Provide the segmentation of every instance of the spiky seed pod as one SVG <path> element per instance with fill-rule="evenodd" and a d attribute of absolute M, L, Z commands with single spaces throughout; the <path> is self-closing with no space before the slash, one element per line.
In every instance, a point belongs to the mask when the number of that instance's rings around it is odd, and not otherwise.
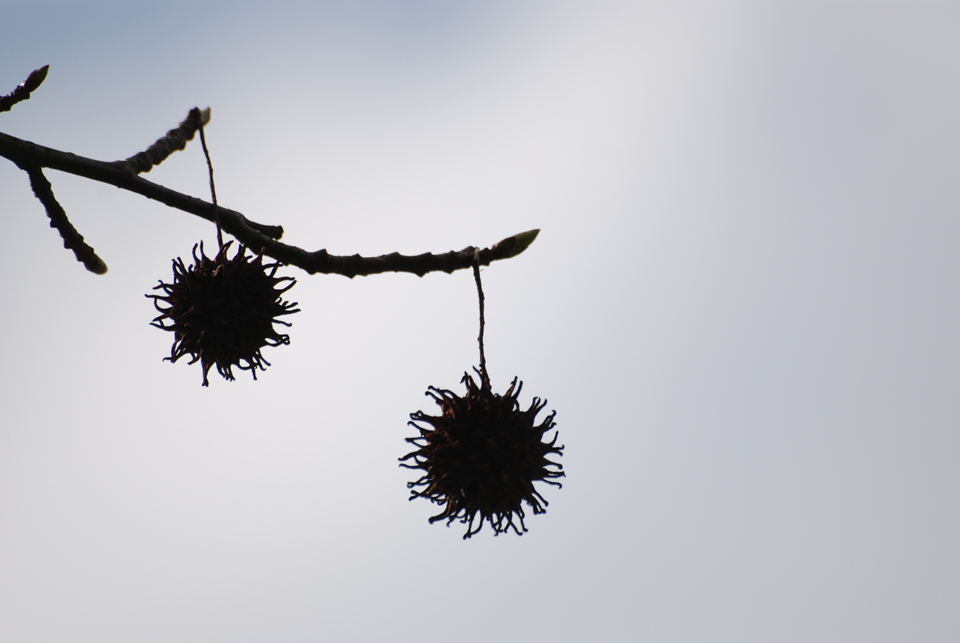
<path fill-rule="evenodd" d="M 411 414 L 410 425 L 419 430 L 420 436 L 405 439 L 419 448 L 400 459 L 402 466 L 426 471 L 418 481 L 408 483 L 412 499 L 421 497 L 445 506 L 443 512 L 429 519 L 431 523 L 446 519 L 448 526 L 455 520 L 468 525 L 464 540 L 480 531 L 486 519 L 497 535 L 511 528 L 519 535 L 527 531 L 521 501 L 532 507 L 534 514 L 545 513 L 548 503 L 533 486 L 536 480 L 560 487 L 553 479 L 564 476 L 561 465 L 547 459 L 550 454 L 562 455 L 563 446 L 556 446 L 557 432 L 549 442 L 542 436 L 555 427 L 553 411 L 537 426 L 536 415 L 547 403 L 534 397 L 529 410 L 520 410 L 518 398 L 522 385 L 515 379 L 504 395 L 494 394 L 488 385 L 478 387 L 470 375 L 466 373 L 461 381 L 468 387 L 465 397 L 430 386 L 427 392 L 441 408 L 441 416 L 429 416 L 420 411 Z M 520 530 L 513 520 L 519 520 Z"/>
<path fill-rule="evenodd" d="M 159 283 L 153 290 L 161 290 L 164 294 L 146 296 L 153 299 L 155 307 L 161 314 L 153 320 L 152 325 L 175 334 L 169 361 L 174 362 L 188 354 L 192 357 L 190 364 L 200 361 L 203 373 L 203 386 L 208 386 L 208 372 L 213 365 L 224 379 L 234 381 L 232 367 L 250 371 L 256 380 L 256 369 L 264 370 L 270 365 L 261 354 L 262 347 L 289 344 L 289 336 L 275 331 L 274 324 L 291 325 L 278 317 L 299 312 L 295 303 L 283 301 L 281 295 L 295 284 L 294 278 L 275 276 L 280 263 L 263 264 L 263 254 L 247 255 L 247 248 L 241 245 L 232 259 L 227 256 L 231 241 L 221 247 L 215 258 L 211 259 L 204 254 L 202 243 L 193 248 L 193 265 L 187 267 L 181 258 L 173 260 L 174 279 L 172 284 Z"/>

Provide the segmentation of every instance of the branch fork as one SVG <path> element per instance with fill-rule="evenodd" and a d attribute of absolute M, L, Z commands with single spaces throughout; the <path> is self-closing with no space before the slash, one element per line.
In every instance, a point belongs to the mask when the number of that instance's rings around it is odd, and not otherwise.
<path fill-rule="evenodd" d="M 210 110 L 193 108 L 183 122 L 145 150 L 122 161 L 105 162 L 42 146 L 0 132 L 0 155 L 14 163 L 28 174 L 35 194 L 44 206 L 52 224 L 64 238 L 64 243 L 91 272 L 104 275 L 107 267 L 69 221 L 64 210 L 56 201 L 50 184 L 43 175 L 42 168 L 50 168 L 108 184 L 140 195 L 212 222 L 250 248 L 285 264 L 296 266 L 311 274 L 339 274 L 350 278 L 390 272 L 405 272 L 422 276 L 430 272 L 451 272 L 514 257 L 523 252 L 537 237 L 539 229 L 513 235 L 488 248 L 479 249 L 471 246 L 459 251 L 408 256 L 396 252 L 374 257 L 332 255 L 325 250 L 309 251 L 279 241 L 284 232 L 282 226 L 261 224 L 251 220 L 241 213 L 170 189 L 140 177 L 183 148 L 210 121 Z M 0 112 L 7 111 L 15 104 L 29 98 L 47 76 L 48 65 L 31 73 L 25 81 L 7 96 L 0 97 Z"/>

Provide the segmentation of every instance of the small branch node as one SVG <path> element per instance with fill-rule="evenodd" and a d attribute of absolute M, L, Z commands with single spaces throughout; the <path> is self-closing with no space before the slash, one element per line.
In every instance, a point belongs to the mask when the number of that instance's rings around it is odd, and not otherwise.
<path fill-rule="evenodd" d="M 17 103 L 29 99 L 31 93 L 37 89 L 44 81 L 48 73 L 49 65 L 46 65 L 30 73 L 26 80 L 22 83 L 9 94 L 0 98 L 0 112 L 8 111 Z"/>

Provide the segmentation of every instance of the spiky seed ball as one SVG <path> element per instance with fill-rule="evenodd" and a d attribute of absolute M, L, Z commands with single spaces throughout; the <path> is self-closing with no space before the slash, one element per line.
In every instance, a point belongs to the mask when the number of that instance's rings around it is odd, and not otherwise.
<path fill-rule="evenodd" d="M 208 386 L 208 372 L 213 365 L 225 380 L 234 381 L 232 367 L 250 371 L 256 380 L 256 369 L 265 370 L 269 364 L 261 354 L 262 347 L 289 344 L 289 336 L 275 331 L 274 324 L 291 325 L 277 318 L 298 312 L 297 304 L 283 301 L 281 295 L 295 284 L 294 278 L 275 276 L 280 263 L 263 264 L 263 254 L 249 255 L 242 244 L 232 259 L 227 256 L 231 241 L 221 247 L 215 258 L 211 259 L 204 254 L 202 243 L 193 248 L 193 265 L 187 267 L 181 258 L 173 260 L 174 279 L 172 284 L 159 283 L 153 290 L 161 290 L 164 294 L 146 296 L 153 299 L 155 307 L 161 314 L 150 323 L 154 326 L 174 333 L 174 341 L 168 361 L 175 362 L 188 353 L 191 357 L 190 365 L 200 360 L 203 373 L 203 386 Z"/>
<path fill-rule="evenodd" d="M 553 411 L 537 426 L 535 417 L 547 402 L 534 398 L 528 411 L 520 410 L 518 398 L 522 385 L 515 379 L 504 395 L 493 394 L 488 385 L 478 387 L 468 373 L 461 380 L 467 387 L 467 394 L 461 398 L 450 391 L 429 387 L 427 392 L 441 408 L 441 416 L 429 416 L 420 411 L 411 414 L 410 425 L 419 430 L 420 436 L 405 439 L 419 448 L 400 459 L 401 466 L 426 471 L 418 481 L 408 483 L 412 499 L 421 497 L 445 506 L 444 511 L 429 519 L 431 523 L 446 519 L 448 526 L 455 520 L 468 525 L 464 540 L 480 531 L 486 519 L 497 535 L 511 528 L 519 535 L 526 531 L 522 501 L 532 507 L 534 514 L 545 513 L 548 503 L 533 486 L 538 481 L 559 487 L 552 479 L 564 476 L 561 465 L 547 459 L 550 454 L 562 455 L 563 446 L 556 446 L 557 433 L 549 443 L 542 436 L 555 427 Z M 514 522 L 516 516 L 521 529 Z"/>

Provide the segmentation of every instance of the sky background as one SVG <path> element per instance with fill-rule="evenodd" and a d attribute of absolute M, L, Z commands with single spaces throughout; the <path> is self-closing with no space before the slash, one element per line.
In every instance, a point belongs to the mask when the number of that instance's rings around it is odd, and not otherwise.
<path fill-rule="evenodd" d="M 955 641 L 960 639 L 960 5 L 948 2 L 583 2 L 153 2 L 0 0 L 0 93 L 8 93 L 34 69 L 49 63 L 49 77 L 31 99 L 0 116 L 2 132 L 100 160 L 126 159 L 178 124 L 193 106 L 213 108 L 207 132 L 220 203 L 262 223 L 284 225 L 286 242 L 339 254 L 460 250 L 538 227 L 542 234 L 524 255 L 485 268 L 487 360 L 496 391 L 522 378 L 521 404 L 547 397 L 565 449 L 563 490 L 547 487 L 548 513 L 527 518 L 528 534 L 462 538 L 463 525 L 427 524 L 438 506 L 406 498 L 414 473 L 398 467 L 410 412 L 437 408 L 423 394 L 429 385 L 461 391 L 461 375 L 477 363 L 477 303 L 472 274 L 310 276 L 294 268 L 292 345 L 263 353 L 273 365 L 254 382 L 247 373 L 202 389 L 199 365 L 165 363 L 173 336 L 152 328 L 153 302 L 144 297 L 198 241 L 216 244 L 212 224 L 115 188 L 52 171 L 46 172 L 71 220 L 111 268 L 103 278 L 84 271 L 51 228 L 22 171 L 0 158 L 0 640 L 14 642 L 489 641 Z M 144 177 L 200 198 L 209 196 L 202 152 L 197 140 Z"/>

